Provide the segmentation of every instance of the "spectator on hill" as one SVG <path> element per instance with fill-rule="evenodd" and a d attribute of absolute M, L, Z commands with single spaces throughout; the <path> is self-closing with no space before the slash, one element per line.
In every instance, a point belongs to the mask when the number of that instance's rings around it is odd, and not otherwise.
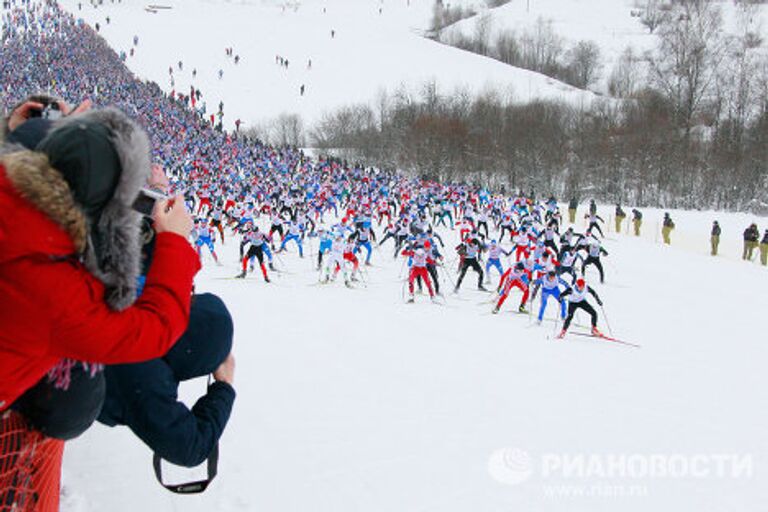
<path fill-rule="evenodd" d="M 717 220 L 715 220 L 712 227 L 711 234 L 711 256 L 717 256 L 720 239 L 721 232 L 721 228 Z"/>
<path fill-rule="evenodd" d="M 757 225 L 753 223 L 744 231 L 743 238 L 744 242 L 742 258 L 751 261 L 754 255 L 754 252 L 758 245 L 759 237 L 759 231 Z"/>
<path fill-rule="evenodd" d="M 662 235 L 664 244 L 671 245 L 671 233 L 675 227 L 675 223 L 673 222 L 669 213 L 665 211 L 664 217 L 662 223 Z"/>
<path fill-rule="evenodd" d="M 640 236 L 640 232 L 642 224 L 642 220 L 643 216 L 642 212 L 637 209 L 632 209 L 633 219 L 632 219 L 634 231 L 634 235 L 638 237 Z"/>

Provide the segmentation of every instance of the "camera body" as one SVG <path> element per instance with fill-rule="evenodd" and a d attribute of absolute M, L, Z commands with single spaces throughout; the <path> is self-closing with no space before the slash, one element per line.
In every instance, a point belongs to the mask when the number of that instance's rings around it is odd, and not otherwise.
<path fill-rule="evenodd" d="M 41 118 L 51 120 L 55 120 L 59 119 L 63 116 L 58 102 L 52 99 L 48 99 L 40 102 L 44 105 L 44 109 L 33 109 L 29 111 L 29 118 Z"/>
<path fill-rule="evenodd" d="M 169 198 L 163 193 L 145 187 L 140 190 L 139 195 L 133 203 L 132 208 L 136 211 L 146 216 L 150 216 L 153 212 L 154 206 L 157 200 L 164 200 Z"/>

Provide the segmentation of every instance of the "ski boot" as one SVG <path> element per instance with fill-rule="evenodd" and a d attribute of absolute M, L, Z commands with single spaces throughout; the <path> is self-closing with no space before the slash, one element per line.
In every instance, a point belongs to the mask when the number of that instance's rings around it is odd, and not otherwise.
<path fill-rule="evenodd" d="M 522 314 L 528 314 L 528 310 L 525 307 L 525 305 L 520 305 L 518 309 L 518 312 Z"/>
<path fill-rule="evenodd" d="M 556 337 L 556 339 L 563 339 L 566 333 L 566 331 L 564 328 Z"/>
<path fill-rule="evenodd" d="M 479 284 L 478 286 L 478 290 L 481 291 L 485 291 L 485 292 L 489 291 L 488 289 L 483 286 L 483 284 Z"/>
<path fill-rule="evenodd" d="M 414 303 L 414 296 L 412 293 L 407 300 L 406 303 L 410 303 L 408 304 Z"/>
<path fill-rule="evenodd" d="M 593 326 L 591 330 L 591 334 L 596 337 L 600 337 L 604 336 L 602 332 L 597 329 L 597 327 Z"/>
<path fill-rule="evenodd" d="M 237 279 L 244 279 L 246 276 L 246 272 L 244 269 L 241 273 L 234 277 Z"/>
<path fill-rule="evenodd" d="M 499 309 L 498 305 L 494 307 L 492 311 L 492 314 L 498 314 L 499 310 Z"/>
<path fill-rule="evenodd" d="M 266 283 L 270 283 L 271 281 L 269 277 L 268 276 L 264 276 L 264 279 Z"/>
<path fill-rule="evenodd" d="M 273 271 L 277 271 L 276 270 L 272 262 L 269 262 L 268 264 L 268 268 Z M 319 271 L 319 268 L 318 269 Z"/>

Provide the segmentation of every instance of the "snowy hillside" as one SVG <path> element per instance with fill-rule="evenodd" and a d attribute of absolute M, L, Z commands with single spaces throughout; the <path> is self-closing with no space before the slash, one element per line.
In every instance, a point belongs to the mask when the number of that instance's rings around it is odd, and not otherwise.
<path fill-rule="evenodd" d="M 244 127 L 273 118 L 283 113 L 299 113 L 310 126 L 327 111 L 355 102 L 374 103 L 381 91 L 392 93 L 403 88 L 417 94 L 426 82 L 435 80 L 442 91 L 497 89 L 524 101 L 534 98 L 562 99 L 578 105 L 587 104 L 595 96 L 539 74 L 507 66 L 499 62 L 446 46 L 421 36 L 429 23 L 433 0 L 319 0 L 230 2 L 222 0 L 170 0 L 162 4 L 172 8 L 147 12 L 145 3 L 126 0 L 120 3 L 106 2 L 97 8 L 79 0 L 64 0 L 61 4 L 93 26 L 99 22 L 101 33 L 115 50 L 129 52 L 135 35 L 140 37 L 135 56 L 127 59 L 127 66 L 140 77 L 154 80 L 167 91 L 189 92 L 190 84 L 202 90 L 209 111 L 215 110 L 221 100 L 225 103 L 224 125 L 231 128 L 237 116 L 245 122 Z M 242 59 L 237 65 L 224 52 L 229 47 Z M 288 69 L 276 64 L 276 56 L 288 59 Z M 172 87 L 168 67 L 174 67 Z M 178 61 L 183 61 L 183 71 L 178 71 Z M 197 78 L 192 78 L 192 70 L 197 69 Z M 221 80 L 217 77 L 220 69 L 224 72 Z M 299 95 L 302 84 L 306 95 Z"/>
<path fill-rule="evenodd" d="M 308 257 L 301 260 L 294 250 L 278 261 L 287 272 L 267 286 L 259 279 L 231 280 L 237 269 L 236 245 L 227 241 L 224 268 L 215 267 L 209 258 L 196 281 L 197 290 L 221 294 L 235 316 L 238 401 L 221 444 L 220 477 L 199 497 L 174 496 L 155 483 L 149 450 L 126 429 L 110 429 L 97 425 L 66 448 L 64 512 L 147 510 L 313 512 L 352 511 L 614 511 L 631 512 L 690 510 L 758 512 L 768 497 L 765 472 L 768 451 L 764 361 L 768 354 L 763 334 L 768 278 L 765 268 L 738 261 L 738 234 L 747 220 L 768 226 L 767 218 L 722 214 L 725 258 L 710 258 L 705 244 L 694 251 L 676 244 L 707 228 L 711 215 L 672 211 L 679 227 L 672 248 L 654 243 L 659 212 L 647 211 L 645 238 L 609 234 L 606 285 L 596 285 L 615 335 L 643 346 L 639 349 L 575 336 L 565 341 L 553 341 L 553 322 L 536 327 L 529 317 L 512 313 L 520 295 L 513 293 L 504 313 L 491 316 L 488 295 L 473 290 L 471 272 L 459 297 L 449 296 L 447 306 L 435 306 L 418 294 L 415 305 L 402 304 L 401 261 L 391 260 L 391 244 L 377 251 L 365 283 L 350 291 L 340 283 L 319 287 Z M 754 473 L 751 478 L 543 478 L 537 457 L 550 452 L 580 454 L 703 454 L 743 454 L 752 458 Z M 523 450 L 531 457 L 534 476 L 520 485 L 505 484 L 504 475 L 514 475 L 515 465 L 497 467 L 493 455 L 506 448 Z M 201 381 L 186 387 L 189 399 L 199 394 L 205 384 Z M 457 233 L 440 230 L 450 248 Z"/>
<path fill-rule="evenodd" d="M 766 267 L 741 260 L 741 233 L 751 221 L 768 228 L 768 218 L 738 213 L 670 211 L 677 225 L 669 247 L 659 243 L 662 210 L 644 208 L 643 237 L 613 232 L 612 205 L 599 206 L 606 221 L 606 283 L 601 286 L 592 267 L 586 275 L 604 301 L 599 328 L 639 347 L 575 335 L 556 342 L 553 302 L 542 325 L 515 311 L 521 295 L 515 289 L 500 314 L 491 315 L 490 295 L 475 290 L 475 275 L 470 271 L 458 296 L 447 294 L 446 305 L 432 305 L 424 294 L 412 305 L 403 303 L 403 260 L 393 259 L 391 242 L 376 251 L 363 281 L 348 290 L 341 282 L 320 286 L 313 266 L 317 242 L 308 242 L 307 258 L 300 258 L 293 247 L 275 259 L 281 271 L 269 285 L 256 278 L 232 279 L 239 270 L 238 241 L 230 231 L 220 254 L 224 266 L 216 267 L 206 253 L 195 291 L 219 293 L 234 315 L 237 402 L 221 443 L 220 474 L 202 496 L 177 496 L 155 482 L 149 449 L 126 428 L 94 427 L 66 447 L 61 512 L 186 511 L 253 512 L 604 512 L 763 511 L 768 500 L 768 426 L 765 319 L 768 303 Z M 424 39 L 420 34 L 429 24 L 432 0 L 312 0 L 278 1 L 168 0 L 169 9 L 145 10 L 146 4 L 129 0 L 93 8 L 90 3 L 67 0 L 61 3 L 99 29 L 117 52 L 130 50 L 135 35 L 140 41 L 126 64 L 140 76 L 158 81 L 166 91 L 200 87 L 211 112 L 223 100 L 228 127 L 239 116 L 247 125 L 286 112 L 297 112 L 310 121 L 327 109 L 353 101 L 374 101 L 381 88 L 415 87 L 435 76 L 442 87 L 512 87 L 519 97 L 561 97 L 578 103 L 594 97 L 549 79 Z M 680 475 L 628 476 L 618 470 L 545 474 L 542 462 L 549 454 L 570 454 L 608 460 L 614 456 L 634 457 L 642 463 L 657 457 L 710 462 L 733 455 L 742 471 L 724 474 L 689 469 Z M 625 0 L 567 2 L 576 20 L 587 5 L 601 5 L 618 16 Z M 457 232 L 441 228 L 451 279 L 455 278 Z M 709 257 L 708 230 L 716 218 L 723 228 L 721 257 Z M 189 404 L 205 390 L 204 380 L 184 384 L 182 395 Z M 598 22 L 578 29 L 610 41 Z M 572 330 L 586 332 L 587 318 L 581 315 Z M 237 65 L 224 54 L 227 46 L 243 59 Z M 291 61 L 287 70 L 276 63 L 278 55 Z M 531 10 L 554 3 L 531 0 Z M 514 0 L 506 9 L 520 8 L 520 0 Z M 577 230 L 584 231 L 582 207 Z M 452 282 L 444 279 L 443 290 L 449 293 Z"/>
<path fill-rule="evenodd" d="M 632 16 L 642 11 L 637 6 L 647 3 L 634 0 L 512 0 L 502 6 L 491 9 L 477 9 L 478 15 L 460 21 L 442 30 L 440 35 L 441 39 L 449 44 L 461 36 L 472 37 L 477 31 L 479 25 L 484 24 L 492 41 L 502 32 L 511 31 L 519 35 L 527 31 L 533 31 L 538 23 L 542 22 L 551 27 L 554 33 L 561 37 L 566 48 L 570 48 L 580 41 L 593 41 L 600 48 L 603 65 L 603 78 L 593 89 L 605 93 L 607 76 L 624 51 L 630 47 L 637 56 L 657 45 L 657 37 L 641 24 L 639 16 Z M 736 1 L 720 1 L 716 3 L 722 11 L 725 32 L 732 33 L 737 30 L 738 19 Z M 752 25 L 762 31 L 763 37 L 768 36 L 768 7 L 757 4 L 755 8 L 755 14 Z"/>

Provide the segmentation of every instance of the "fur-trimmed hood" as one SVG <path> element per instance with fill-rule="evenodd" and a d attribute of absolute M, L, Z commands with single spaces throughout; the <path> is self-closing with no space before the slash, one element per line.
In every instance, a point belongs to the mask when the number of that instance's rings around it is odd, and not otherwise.
<path fill-rule="evenodd" d="M 73 197 L 71 188 L 59 172 L 52 168 L 45 154 L 27 151 L 0 151 L 0 163 L 5 169 L 6 184 L 0 174 L 0 208 L 4 213 L 0 226 L 0 262 L 9 258 L 42 254 L 55 257 L 70 255 L 78 257 L 85 265 L 105 286 L 105 299 L 112 309 L 119 311 L 131 305 L 135 299 L 141 259 L 140 214 L 132 210 L 132 205 L 150 173 L 150 142 L 142 129 L 117 109 L 103 109 L 65 118 L 56 122 L 47 137 L 55 136 L 57 130 L 82 124 L 95 123 L 107 128 L 110 140 L 117 154 L 122 171 L 112 197 L 96 219 L 88 219 Z M 12 217 L 20 204 L 13 205 L 14 195 L 18 195 L 53 223 L 44 233 L 30 232 L 22 219 Z"/>

